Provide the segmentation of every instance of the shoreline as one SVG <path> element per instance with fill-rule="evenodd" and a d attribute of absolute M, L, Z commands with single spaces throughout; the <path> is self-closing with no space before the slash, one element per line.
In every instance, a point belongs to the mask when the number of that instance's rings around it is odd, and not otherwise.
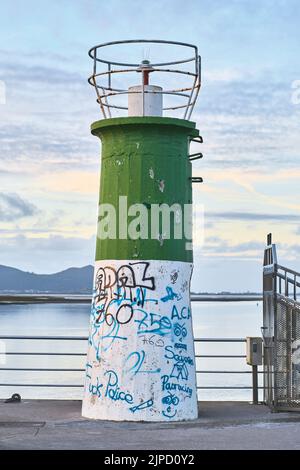
<path fill-rule="evenodd" d="M 1 295 L 0 293 L 0 304 L 29 304 L 38 303 L 42 304 L 47 303 L 80 303 L 87 304 L 91 303 L 91 296 L 78 295 L 74 294 L 29 294 Z M 247 301 L 255 301 L 257 302 L 262 300 L 262 295 L 233 294 L 229 295 L 215 294 L 210 295 L 192 294 L 191 297 L 191 301 L 206 301 L 210 302 L 214 301 L 221 302 L 240 301 L 238 302 Z"/>

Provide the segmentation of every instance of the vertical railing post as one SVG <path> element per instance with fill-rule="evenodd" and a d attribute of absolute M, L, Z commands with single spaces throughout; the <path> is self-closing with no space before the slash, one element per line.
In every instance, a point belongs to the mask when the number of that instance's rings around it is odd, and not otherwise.
<path fill-rule="evenodd" d="M 252 388 L 253 404 L 258 404 L 258 366 L 256 365 L 252 365 Z"/>

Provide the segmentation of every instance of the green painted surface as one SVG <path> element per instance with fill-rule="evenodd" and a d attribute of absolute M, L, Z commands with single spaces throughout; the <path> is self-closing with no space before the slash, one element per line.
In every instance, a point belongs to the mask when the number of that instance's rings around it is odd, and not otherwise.
<path fill-rule="evenodd" d="M 191 165 L 188 159 L 190 138 L 200 135 L 199 131 L 195 129 L 195 123 L 178 119 L 154 117 L 129 117 L 127 118 L 116 118 L 98 121 L 92 124 L 92 133 L 100 138 L 102 142 L 102 157 L 99 204 L 110 204 L 116 209 L 117 221 L 116 239 L 111 238 L 101 239 L 97 236 L 96 255 L 96 260 L 107 259 L 146 259 L 192 261 L 192 251 L 186 249 L 186 240 L 184 236 L 180 239 L 175 239 L 172 229 L 170 239 L 159 239 L 159 234 L 164 233 L 161 226 L 155 239 L 150 239 L 150 229 L 151 205 L 167 203 L 170 207 L 177 202 L 183 210 L 184 204 L 192 204 Z M 125 239 L 119 236 L 119 196 L 127 196 L 128 207 L 137 203 L 142 203 L 148 214 L 149 227 L 148 234 L 148 239 Z M 174 213 L 171 211 L 171 227 L 174 227 Z M 127 220 L 128 226 L 135 216 L 129 216 Z M 147 228 L 143 225 L 144 234 Z"/>

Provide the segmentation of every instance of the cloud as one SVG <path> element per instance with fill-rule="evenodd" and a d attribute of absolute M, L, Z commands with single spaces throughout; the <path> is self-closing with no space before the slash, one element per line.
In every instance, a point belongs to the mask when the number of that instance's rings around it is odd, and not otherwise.
<path fill-rule="evenodd" d="M 21 82 L 26 86 L 30 84 L 35 85 L 38 83 L 50 86 L 64 86 L 68 85 L 68 87 L 86 87 L 86 80 L 84 76 L 77 72 L 72 72 L 56 66 L 42 65 L 29 65 L 24 61 L 12 62 L 2 62 L 1 73 L 0 78 L 14 85 L 15 85 Z M 4 53 L 0 51 L 0 56 Z"/>
<path fill-rule="evenodd" d="M 254 252 L 255 255 L 262 253 L 265 245 L 262 242 L 253 240 L 235 244 L 231 244 L 227 241 L 215 236 L 207 237 L 205 241 L 204 250 L 206 252 L 212 252 L 216 254 L 222 254 L 226 255 L 226 254 L 230 253 L 234 255 L 238 254 L 242 254 L 250 252 Z"/>
<path fill-rule="evenodd" d="M 25 217 L 29 217 L 36 214 L 38 211 L 37 207 L 33 204 L 21 198 L 18 194 L 14 193 L 0 193 L 0 221 L 4 222 L 14 221 Z"/>
<path fill-rule="evenodd" d="M 18 267 L 25 270 L 43 273 L 57 272 L 61 270 L 69 268 L 71 266 L 82 266 L 93 263 L 95 248 L 95 237 L 93 236 L 88 238 L 57 235 L 44 236 L 28 236 L 23 234 L 19 234 L 14 236 L 0 236 L 0 250 L 1 264 Z"/>
<path fill-rule="evenodd" d="M 300 222 L 300 216 L 296 214 L 274 214 L 266 213 L 244 212 L 238 212 L 208 212 L 204 215 L 208 218 L 215 219 L 249 221 L 264 221 L 269 220 L 281 222 L 281 221 L 290 222 Z"/>

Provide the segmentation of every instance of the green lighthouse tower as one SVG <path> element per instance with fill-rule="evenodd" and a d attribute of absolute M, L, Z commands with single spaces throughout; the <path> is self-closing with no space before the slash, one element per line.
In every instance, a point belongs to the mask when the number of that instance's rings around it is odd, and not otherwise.
<path fill-rule="evenodd" d="M 192 181 L 201 182 L 201 178 L 192 178 L 192 160 L 202 157 L 201 153 L 190 154 L 190 141 L 202 142 L 199 132 L 190 118 L 200 87 L 200 58 L 196 47 L 187 44 L 163 41 L 138 40 L 109 43 L 92 48 L 89 53 L 94 62 L 93 74 L 89 80 L 95 88 L 104 119 L 92 123 L 92 134 L 100 138 L 102 143 L 98 225 L 92 307 L 82 414 L 86 417 L 96 419 L 151 421 L 175 421 L 197 418 L 197 400 L 195 360 L 190 300 L 190 282 L 193 264 L 191 227 Z M 193 51 L 193 56 L 165 62 L 152 63 L 148 60 L 132 64 L 104 59 L 102 50 L 122 45 L 134 45 L 147 42 L 164 48 L 170 46 Z M 183 76 L 192 83 L 171 90 L 148 83 L 157 73 Z M 140 79 L 141 84 L 129 86 L 124 90 L 112 85 L 112 79 L 130 72 Z M 171 111 L 183 111 L 183 119 L 168 116 Z M 178 70 L 178 64 L 192 65 L 192 70 Z M 128 116 L 112 117 L 114 110 L 121 110 Z M 103 66 L 108 69 L 98 71 Z"/>

